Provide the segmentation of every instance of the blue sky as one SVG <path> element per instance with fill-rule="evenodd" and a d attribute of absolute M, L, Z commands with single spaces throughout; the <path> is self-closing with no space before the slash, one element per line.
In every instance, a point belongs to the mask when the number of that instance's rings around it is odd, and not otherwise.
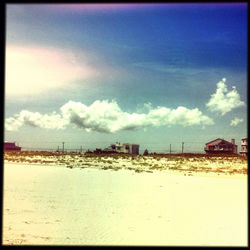
<path fill-rule="evenodd" d="M 151 152 L 168 152 L 170 143 L 174 152 L 181 152 L 181 142 L 185 143 L 184 152 L 203 152 L 204 144 L 219 137 L 227 140 L 236 139 L 236 144 L 240 145 L 240 140 L 247 135 L 247 3 L 236 4 L 230 3 L 210 4 L 42 4 L 7 4 L 6 41 L 5 115 L 5 141 L 17 141 L 23 148 L 47 148 L 56 149 L 65 142 L 65 149 L 88 149 L 103 148 L 115 142 L 139 143 L 141 153 L 146 148 Z"/>

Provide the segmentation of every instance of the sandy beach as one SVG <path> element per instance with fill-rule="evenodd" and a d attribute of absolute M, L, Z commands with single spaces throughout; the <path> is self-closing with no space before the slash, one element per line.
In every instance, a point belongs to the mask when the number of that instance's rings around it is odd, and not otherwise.
<path fill-rule="evenodd" d="M 8 245 L 136 245 L 147 246 L 151 245 L 178 246 L 247 246 L 248 242 L 247 221 L 247 173 L 229 174 L 199 172 L 188 175 L 188 172 L 168 169 L 164 170 L 137 171 L 126 168 L 119 169 L 91 167 L 91 165 L 82 167 L 68 167 L 51 162 L 51 164 L 12 162 L 8 158 L 4 165 L 3 244 Z M 246 161 L 243 165 L 247 167 Z M 120 162 L 121 166 L 125 165 Z"/>

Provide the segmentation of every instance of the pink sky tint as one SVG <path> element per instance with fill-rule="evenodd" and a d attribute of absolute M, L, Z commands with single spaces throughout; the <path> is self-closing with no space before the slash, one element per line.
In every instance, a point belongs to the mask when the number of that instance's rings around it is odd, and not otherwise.
<path fill-rule="evenodd" d="M 20 46 L 6 46 L 6 67 L 5 88 L 7 96 L 32 95 L 40 94 L 45 91 L 62 87 L 75 81 L 83 79 L 85 80 L 97 76 L 98 72 L 94 69 L 84 63 L 79 61 L 74 52 L 51 47 L 34 46 L 30 47 Z"/>
<path fill-rule="evenodd" d="M 58 12 L 56 13 L 61 12 L 65 13 L 70 12 L 80 12 L 78 13 L 85 12 L 90 12 L 107 11 L 111 11 L 130 10 L 138 9 L 141 7 L 151 7 L 156 4 L 144 4 L 138 3 L 134 2 L 136 3 L 108 3 L 98 4 L 100 3 L 92 4 L 47 4 L 43 6 L 45 6 L 52 10 L 56 10 Z"/>
<path fill-rule="evenodd" d="M 160 7 L 163 5 L 168 7 L 169 8 L 178 8 L 187 7 L 191 6 L 198 5 L 205 7 L 211 7 L 211 4 L 207 3 L 156 3 L 139 3 L 133 2 L 135 3 L 99 3 L 87 4 L 83 3 L 65 4 L 44 4 L 45 7 L 51 10 L 55 10 L 58 13 L 64 13 L 79 12 L 77 13 L 85 12 L 89 12 L 110 11 L 120 11 L 127 10 L 131 11 L 134 10 L 138 10 L 143 7 L 143 11 L 147 6 L 147 8 L 156 7 L 156 6 Z M 216 6 L 219 7 L 229 7 L 233 5 L 244 5 L 247 4 L 242 2 L 236 3 L 228 3 L 218 2 Z"/>

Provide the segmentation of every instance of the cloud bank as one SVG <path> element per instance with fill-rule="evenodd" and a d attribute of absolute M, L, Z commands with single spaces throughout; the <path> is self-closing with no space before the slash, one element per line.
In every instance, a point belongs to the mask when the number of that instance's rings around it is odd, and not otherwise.
<path fill-rule="evenodd" d="M 230 126 L 236 127 L 234 126 L 236 126 L 240 123 L 243 122 L 243 119 L 237 117 L 232 120 L 231 121 Z"/>
<path fill-rule="evenodd" d="M 209 101 L 206 105 L 211 112 L 218 112 L 222 114 L 220 115 L 224 115 L 232 110 L 232 109 L 243 106 L 246 104 L 240 100 L 240 96 L 238 92 L 237 91 L 235 86 L 231 87 L 234 89 L 232 91 L 228 91 L 227 87 L 225 83 L 227 78 L 223 78 L 220 82 L 217 83 L 217 89 L 215 93 L 211 95 L 211 97 Z"/>
<path fill-rule="evenodd" d="M 12 117 L 5 119 L 5 129 L 8 131 L 14 131 L 26 125 L 36 127 L 48 129 L 64 129 L 70 125 L 81 129 L 85 129 L 87 132 L 94 131 L 105 133 L 114 133 L 119 131 L 128 130 L 130 131 L 142 129 L 149 127 L 153 127 L 177 125 L 187 126 L 198 125 L 202 125 L 202 126 L 215 124 L 212 119 L 202 114 L 202 113 L 198 108 L 190 109 L 180 106 L 175 109 L 171 109 L 166 107 L 158 107 L 154 109 L 151 105 L 147 106 L 149 110 L 148 113 L 128 113 L 122 110 L 115 101 L 102 100 L 104 101 L 97 100 L 92 105 L 88 106 L 79 102 L 70 101 L 68 102 L 60 108 L 60 115 L 55 112 L 48 114 L 41 114 L 37 112 L 31 112 L 24 110 Z"/>

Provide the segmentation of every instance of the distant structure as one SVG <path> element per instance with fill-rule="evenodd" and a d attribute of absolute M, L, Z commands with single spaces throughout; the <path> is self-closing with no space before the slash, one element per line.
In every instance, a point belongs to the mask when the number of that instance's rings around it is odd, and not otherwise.
<path fill-rule="evenodd" d="M 245 155 L 245 157 L 248 153 L 248 138 L 242 138 L 241 141 L 241 146 L 240 155 Z"/>
<path fill-rule="evenodd" d="M 120 153 L 137 154 L 138 156 L 139 152 L 139 145 L 137 144 L 131 144 L 127 143 L 121 144 L 118 142 L 115 143 L 117 144 L 111 144 L 109 147 L 104 149 L 105 152 L 115 152 Z"/>
<path fill-rule="evenodd" d="M 235 143 L 235 139 L 232 139 L 231 142 L 229 142 L 223 139 L 218 138 L 214 140 L 207 143 L 206 142 L 206 147 L 204 148 L 205 152 L 209 154 L 210 153 L 222 153 L 237 154 L 237 145 Z"/>
<path fill-rule="evenodd" d="M 11 150 L 14 151 L 12 150 L 17 151 L 21 151 L 21 147 L 15 145 L 15 142 L 4 142 L 4 151 L 9 151 Z"/>

